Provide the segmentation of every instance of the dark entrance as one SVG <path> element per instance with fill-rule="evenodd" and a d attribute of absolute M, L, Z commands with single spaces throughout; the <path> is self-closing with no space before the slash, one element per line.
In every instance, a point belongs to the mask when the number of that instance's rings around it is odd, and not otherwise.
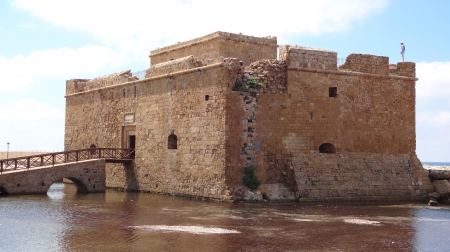
<path fill-rule="evenodd" d="M 135 144 L 136 136 L 134 135 L 129 135 L 129 148 L 131 149 L 135 149 Z M 134 150 L 131 154 L 132 158 L 133 156 L 134 158 L 135 152 Z"/>
<path fill-rule="evenodd" d="M 9 194 L 5 188 L 4 187 L 0 187 L 0 197 L 7 196 Z"/>

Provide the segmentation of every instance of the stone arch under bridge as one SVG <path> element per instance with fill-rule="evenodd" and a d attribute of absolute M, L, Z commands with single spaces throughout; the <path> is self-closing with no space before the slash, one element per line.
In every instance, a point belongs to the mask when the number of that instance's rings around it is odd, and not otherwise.
<path fill-rule="evenodd" d="M 7 195 L 34 194 L 46 194 L 52 184 L 64 178 L 67 178 L 74 182 L 77 188 L 77 193 L 104 193 L 106 188 L 105 159 L 97 159 L 95 160 L 82 161 L 75 163 L 71 163 L 33 168 L 26 170 L 17 170 L 5 173 L 0 176 L 0 196 Z"/>

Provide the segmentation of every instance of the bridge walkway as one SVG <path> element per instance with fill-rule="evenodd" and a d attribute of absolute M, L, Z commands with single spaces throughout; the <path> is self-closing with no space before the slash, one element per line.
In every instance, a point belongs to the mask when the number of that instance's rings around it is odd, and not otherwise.
<path fill-rule="evenodd" d="M 106 178 L 105 167 L 106 163 L 119 163 L 130 164 L 134 159 L 134 149 L 104 148 L 90 148 L 50 153 L 21 157 L 0 160 L 0 196 L 11 194 L 45 194 L 53 183 L 63 178 L 67 178 L 73 181 L 77 187 L 77 192 L 83 193 L 104 192 L 106 188 Z"/>

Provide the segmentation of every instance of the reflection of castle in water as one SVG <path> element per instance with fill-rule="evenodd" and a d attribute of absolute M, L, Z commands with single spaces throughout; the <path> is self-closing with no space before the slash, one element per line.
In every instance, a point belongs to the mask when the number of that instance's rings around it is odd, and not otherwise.
<path fill-rule="evenodd" d="M 287 200 L 326 200 L 330 199 L 361 200 L 406 200 L 423 198 L 433 189 L 415 153 L 415 64 L 410 62 L 389 65 L 387 57 L 362 54 L 350 54 L 343 65 L 337 67 L 337 53 L 325 50 L 285 45 L 279 47 L 279 60 L 277 60 L 277 37 L 260 38 L 223 32 L 216 33 L 152 51 L 150 56 L 152 64 L 141 81 L 126 71 L 90 80 L 67 80 L 65 150 L 85 148 L 93 144 L 99 147 L 136 148 L 135 165 L 125 167 L 117 164 L 108 164 L 106 173 L 107 187 L 228 200 L 254 199 Z M 249 191 L 243 184 L 243 167 L 253 165 L 261 184 L 257 192 Z"/>

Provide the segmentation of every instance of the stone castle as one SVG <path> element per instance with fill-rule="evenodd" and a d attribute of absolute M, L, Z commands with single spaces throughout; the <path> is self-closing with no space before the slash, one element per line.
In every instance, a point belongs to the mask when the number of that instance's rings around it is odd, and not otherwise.
<path fill-rule="evenodd" d="M 326 50 L 286 45 L 278 46 L 276 37 L 255 37 L 223 32 L 218 32 L 198 38 L 151 51 L 150 57 L 151 63 L 143 79 L 135 78 L 129 70 L 93 79 L 73 79 L 66 82 L 65 150 L 87 148 L 92 145 L 99 147 L 135 148 L 135 161 L 132 165 L 108 164 L 106 170 L 106 187 L 230 201 L 249 200 L 411 200 L 424 198 L 434 189 L 416 154 L 415 123 L 415 63 L 405 62 L 390 65 L 388 57 L 360 54 L 350 54 L 343 65 L 337 67 L 337 53 Z M 261 184 L 257 190 L 251 191 L 243 183 L 245 166 L 253 166 Z"/>

